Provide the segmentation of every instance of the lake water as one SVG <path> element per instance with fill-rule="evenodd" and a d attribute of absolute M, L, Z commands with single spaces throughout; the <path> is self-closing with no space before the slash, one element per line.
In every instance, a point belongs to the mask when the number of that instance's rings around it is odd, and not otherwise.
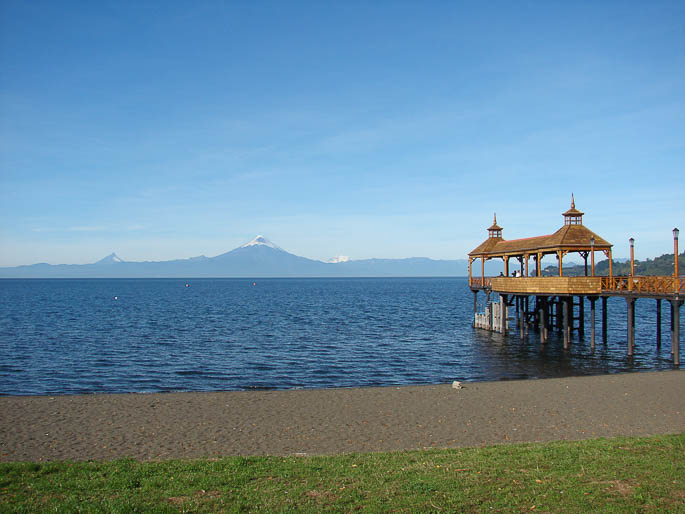
<path fill-rule="evenodd" d="M 655 300 L 639 300 L 636 304 L 637 326 L 635 356 L 626 356 L 626 302 L 621 299 L 609 299 L 609 342 L 605 345 L 600 338 L 600 301 L 597 305 L 597 348 L 591 352 L 588 320 L 585 341 L 574 340 L 565 352 L 558 332 L 551 332 L 548 344 L 543 347 L 533 332 L 522 343 L 517 333 L 505 336 L 471 328 L 473 299 L 465 278 L 386 279 L 195 279 L 188 282 L 175 279 L 0 280 L 0 394 L 13 395 L 314 388 L 402 385 L 550 377 L 673 369 L 670 351 L 670 303 L 662 302 L 663 345 L 656 349 Z"/>

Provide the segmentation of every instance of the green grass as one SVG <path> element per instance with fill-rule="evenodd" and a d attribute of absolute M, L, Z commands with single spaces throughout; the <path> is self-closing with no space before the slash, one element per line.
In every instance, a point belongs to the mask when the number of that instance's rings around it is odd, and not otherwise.
<path fill-rule="evenodd" d="M 685 512 L 685 433 L 681 435 L 496 446 L 495 447 L 309 457 L 231 457 L 214 460 L 143 462 L 124 460 L 103 462 L 0 463 L 0 512 L 132 512 L 293 511 L 300 512 L 337 511 L 472 512 L 489 511 L 580 512 Z"/>

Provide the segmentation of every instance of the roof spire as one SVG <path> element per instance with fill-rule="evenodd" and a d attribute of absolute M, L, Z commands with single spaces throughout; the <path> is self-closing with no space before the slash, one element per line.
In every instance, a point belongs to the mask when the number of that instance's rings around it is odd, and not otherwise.
<path fill-rule="evenodd" d="M 565 212 L 563 214 L 565 220 L 564 225 L 582 225 L 582 217 L 584 213 L 579 211 L 575 208 L 574 196 L 572 192 L 571 204 L 571 208 Z"/>
<path fill-rule="evenodd" d="M 494 220 L 492 226 L 488 228 L 489 237 L 491 238 L 495 237 L 500 238 L 502 237 L 502 229 L 501 227 L 497 225 L 496 214 L 495 212 L 494 216 Z"/>

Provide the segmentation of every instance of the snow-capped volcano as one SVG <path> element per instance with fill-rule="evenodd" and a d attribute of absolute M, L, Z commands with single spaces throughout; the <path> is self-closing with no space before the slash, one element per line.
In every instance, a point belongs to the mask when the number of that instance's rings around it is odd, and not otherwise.
<path fill-rule="evenodd" d="M 255 246 L 265 246 L 279 250 L 283 250 L 281 248 L 270 241 L 263 236 L 259 235 L 251 241 L 241 246 L 240 248 L 243 248 Z"/>
<path fill-rule="evenodd" d="M 116 255 L 116 253 L 113 253 L 96 262 L 95 264 L 112 264 L 125 262 L 123 260 Z"/>

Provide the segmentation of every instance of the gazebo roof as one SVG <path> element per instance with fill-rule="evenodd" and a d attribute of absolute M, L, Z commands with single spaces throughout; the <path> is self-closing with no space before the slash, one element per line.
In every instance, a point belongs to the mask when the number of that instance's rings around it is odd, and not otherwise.
<path fill-rule="evenodd" d="M 581 224 L 566 224 L 552 234 L 513 240 L 505 240 L 500 237 L 496 238 L 490 237 L 469 253 L 469 257 L 475 258 L 480 257 L 488 258 L 540 253 L 546 254 L 558 251 L 590 251 L 593 247 L 591 240 L 594 236 L 594 249 L 598 251 L 610 250 L 613 245 Z M 577 210 L 572 199 L 571 208 L 563 214 L 566 219 L 568 215 L 582 217 L 583 213 Z"/>

